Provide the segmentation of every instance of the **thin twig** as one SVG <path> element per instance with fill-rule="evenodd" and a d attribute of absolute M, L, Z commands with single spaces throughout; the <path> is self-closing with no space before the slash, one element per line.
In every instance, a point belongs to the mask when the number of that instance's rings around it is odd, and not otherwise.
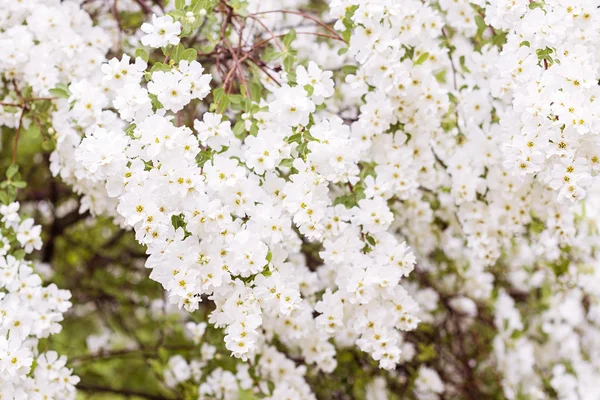
<path fill-rule="evenodd" d="M 321 26 L 327 30 L 335 36 L 337 36 L 340 40 L 345 41 L 335 30 L 325 23 L 317 18 L 305 13 L 299 11 L 287 10 L 271 10 L 269 11 L 258 12 L 251 15 L 262 15 L 266 14 L 277 13 L 292 14 L 301 16 L 314 22 Z"/>

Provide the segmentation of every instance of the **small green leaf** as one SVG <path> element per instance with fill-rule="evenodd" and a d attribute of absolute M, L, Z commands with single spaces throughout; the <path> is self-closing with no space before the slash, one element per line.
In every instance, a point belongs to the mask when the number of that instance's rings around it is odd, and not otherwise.
<path fill-rule="evenodd" d="M 371 246 L 375 246 L 376 244 L 376 243 L 375 239 L 371 236 L 367 234 L 366 237 L 366 238 L 368 242 Z"/>
<path fill-rule="evenodd" d="M 346 65 L 341 68 L 342 72 L 346 75 L 352 74 L 356 74 L 358 67 L 354 65 Z"/>
<path fill-rule="evenodd" d="M 475 21 L 477 25 L 478 29 L 478 32 L 476 33 L 481 34 L 487 27 L 487 25 L 482 17 L 478 15 L 475 16 Z"/>
<path fill-rule="evenodd" d="M 446 73 L 447 73 L 446 69 L 444 69 L 435 74 L 435 76 L 436 80 L 440 83 L 446 83 Z"/>
<path fill-rule="evenodd" d="M 283 63 L 284 69 L 286 72 L 286 73 L 290 74 L 295 63 L 295 57 L 291 56 L 292 55 L 288 55 L 284 58 Z"/>
<path fill-rule="evenodd" d="M 436 358 L 437 356 L 437 352 L 434 345 L 432 344 L 427 344 L 419 343 L 418 346 L 418 351 L 417 360 L 421 362 L 425 362 Z"/>
<path fill-rule="evenodd" d="M 62 98 L 69 98 L 71 94 L 66 85 L 62 84 L 56 84 L 58 85 L 54 88 L 49 90 L 49 92 L 52 96 Z"/>
<path fill-rule="evenodd" d="M 180 60 L 186 60 L 189 62 L 191 62 L 195 60 L 197 56 L 197 51 L 194 49 L 190 48 L 183 51 L 180 57 Z"/>
<path fill-rule="evenodd" d="M 259 102 L 261 97 L 262 91 L 262 86 L 256 82 L 251 82 L 249 86 L 251 97 L 253 101 L 258 102 Z"/>
<path fill-rule="evenodd" d="M 310 85 L 305 85 L 304 88 L 307 93 L 307 94 L 310 98 L 314 92 L 314 87 Z"/>
<path fill-rule="evenodd" d="M 202 168 L 206 162 L 212 159 L 213 154 L 211 151 L 203 150 L 196 156 L 196 161 L 198 166 Z"/>
<path fill-rule="evenodd" d="M 19 249 L 13 253 L 13 255 L 16 259 L 20 260 L 24 259 L 24 258 L 26 254 L 25 250 L 21 249 Z"/>
<path fill-rule="evenodd" d="M 429 57 L 429 53 L 427 51 L 419 56 L 417 60 L 414 64 L 415 65 L 420 65 L 424 63 Z"/>
<path fill-rule="evenodd" d="M 542 8 L 543 9 L 544 4 L 540 2 L 530 2 L 529 4 L 529 8 L 533 10 L 534 9 L 538 8 Z"/>
<path fill-rule="evenodd" d="M 212 10 L 215 6 L 218 1 L 210 0 L 194 0 L 192 3 L 192 7 L 191 11 L 195 14 L 199 13 L 202 9 L 206 10 L 206 12 L 208 12 Z"/>
<path fill-rule="evenodd" d="M 10 165 L 6 172 L 6 176 L 9 180 L 10 179 L 14 176 L 15 176 L 19 169 L 19 167 L 17 164 L 13 164 L 11 165 Z"/>
<path fill-rule="evenodd" d="M 286 158 L 281 161 L 279 165 L 281 167 L 287 168 L 291 168 L 293 165 L 293 161 L 295 161 L 291 158 Z"/>
<path fill-rule="evenodd" d="M 172 59 L 177 62 L 178 62 L 182 59 L 182 55 L 185 50 L 184 46 L 180 43 L 173 49 L 173 50 L 171 54 L 171 59 Z"/>
<path fill-rule="evenodd" d="M 295 30 L 293 29 L 292 29 L 283 37 L 282 41 L 285 47 L 288 48 L 289 48 L 293 41 L 296 39 L 297 35 Z"/>
<path fill-rule="evenodd" d="M 461 68 L 465 73 L 470 73 L 470 70 L 466 67 L 465 60 L 465 56 L 463 55 L 462 57 L 461 55 L 459 59 Z"/>
<path fill-rule="evenodd" d="M 288 143 L 294 143 L 292 142 L 300 143 L 301 141 L 302 136 L 301 133 L 296 133 L 287 138 L 286 141 Z"/>
<path fill-rule="evenodd" d="M 251 390 L 244 390 L 240 389 L 238 395 L 238 399 L 241 400 L 255 400 L 257 399 L 254 395 Z"/>
<path fill-rule="evenodd" d="M 137 48 L 135 52 L 135 56 L 140 58 L 146 62 L 148 62 L 149 58 L 149 54 L 148 53 L 145 49 L 141 48 Z"/>
<path fill-rule="evenodd" d="M 175 229 L 176 230 L 180 228 L 183 228 L 185 231 L 186 224 L 185 222 L 182 214 L 178 215 L 174 215 L 171 217 L 172 225 Z"/>
<path fill-rule="evenodd" d="M 166 363 L 168 361 L 169 357 L 169 351 L 163 347 L 161 347 L 158 349 L 158 353 L 160 360 L 164 363 Z"/>
<path fill-rule="evenodd" d="M 129 137 L 133 137 L 135 129 L 136 129 L 136 125 L 135 123 L 131 123 L 125 130 L 125 132 Z"/>
<path fill-rule="evenodd" d="M 245 133 L 245 121 L 241 120 L 238 120 L 234 126 L 233 128 L 233 132 L 236 137 L 239 137 L 244 131 Z"/>

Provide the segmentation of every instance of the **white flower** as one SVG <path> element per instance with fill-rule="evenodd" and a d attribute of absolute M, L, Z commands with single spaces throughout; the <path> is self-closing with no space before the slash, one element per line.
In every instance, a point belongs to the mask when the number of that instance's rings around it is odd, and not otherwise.
<path fill-rule="evenodd" d="M 142 24 L 141 29 L 146 35 L 141 38 L 141 41 L 144 46 L 148 46 L 156 48 L 167 46 L 168 44 L 173 45 L 178 45 L 180 40 L 178 36 L 181 32 L 181 24 L 178 22 L 174 22 L 171 16 L 167 15 L 162 17 L 158 17 L 153 13 L 152 20 L 152 24 L 146 23 Z"/>
<path fill-rule="evenodd" d="M 332 79 L 333 73 L 330 71 L 322 71 L 314 61 L 310 61 L 308 65 L 308 70 L 302 66 L 298 66 L 296 70 L 298 86 L 299 85 L 303 87 L 307 85 L 311 86 L 314 90 L 311 96 L 312 101 L 317 105 L 323 103 L 324 99 L 333 95 L 334 91 L 334 83 Z"/>
<path fill-rule="evenodd" d="M 24 249 L 26 253 L 30 253 L 34 250 L 40 250 L 42 246 L 41 236 L 41 225 L 34 225 L 34 221 L 31 217 L 23 221 L 19 226 L 16 233 L 17 235 L 17 239 L 21 245 Z"/>
<path fill-rule="evenodd" d="M 283 125 L 292 126 L 303 125 L 307 125 L 309 121 L 309 116 L 315 109 L 315 105 L 312 101 L 308 99 L 306 91 L 301 87 L 292 87 L 285 85 L 275 90 L 275 100 L 269 104 L 269 110 L 277 116 L 279 122 Z"/>

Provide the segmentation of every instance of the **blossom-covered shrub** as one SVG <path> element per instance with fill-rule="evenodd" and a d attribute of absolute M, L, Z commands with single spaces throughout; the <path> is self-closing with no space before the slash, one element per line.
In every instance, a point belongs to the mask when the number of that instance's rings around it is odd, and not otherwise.
<path fill-rule="evenodd" d="M 5 241 L 5 254 L 15 240 L 29 253 L 57 266 L 59 279 L 78 299 L 61 336 L 81 344 L 73 362 L 83 392 L 155 398 L 243 399 L 446 399 L 489 398 L 524 399 L 593 399 L 598 397 L 598 287 L 598 172 L 599 10 L 594 1 L 410 0 L 255 1 L 179 0 L 84 1 L 32 0 L 12 3 L 0 21 L 0 42 L 7 55 L 0 63 L 2 82 L 0 110 L 8 172 L 1 194 L 6 222 L 16 238 Z M 47 215 L 46 231 L 51 244 L 42 249 L 40 227 L 14 216 L 15 199 L 40 201 L 35 186 L 13 178 L 25 145 L 33 162 L 48 164 L 52 183 L 39 212 Z M 36 380 L 41 363 L 55 363 L 69 391 L 77 380 L 53 351 L 34 368 L 25 362 L 19 380 Z M 63 258 L 54 249 L 62 243 L 80 251 Z M 139 375 L 119 380 L 141 365 Z M 85 325 L 83 336 L 68 328 Z M 80 237 L 87 229 L 101 237 Z"/>

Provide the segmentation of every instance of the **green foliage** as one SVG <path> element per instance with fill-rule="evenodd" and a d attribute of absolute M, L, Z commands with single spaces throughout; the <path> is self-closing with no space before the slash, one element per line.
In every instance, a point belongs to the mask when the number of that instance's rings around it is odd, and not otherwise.
<path fill-rule="evenodd" d="M 549 66 L 556 62 L 559 63 L 559 61 L 555 59 L 553 59 L 552 54 L 556 52 L 553 48 L 547 47 L 544 49 L 538 49 L 536 50 L 536 54 L 541 65 L 547 69 Z"/>
<path fill-rule="evenodd" d="M 135 52 L 135 56 L 140 58 L 147 62 L 148 62 L 149 58 L 149 54 L 148 53 L 145 49 L 141 48 L 137 48 Z"/>
<path fill-rule="evenodd" d="M 424 63 L 429 57 L 429 53 L 425 52 L 426 53 L 421 54 L 415 62 L 414 64 L 416 65 L 420 65 Z"/>
<path fill-rule="evenodd" d="M 70 90 L 69 92 L 68 86 L 62 83 L 58 83 L 55 88 L 49 90 L 50 94 L 53 96 L 61 98 L 69 98 L 71 95 Z"/>

